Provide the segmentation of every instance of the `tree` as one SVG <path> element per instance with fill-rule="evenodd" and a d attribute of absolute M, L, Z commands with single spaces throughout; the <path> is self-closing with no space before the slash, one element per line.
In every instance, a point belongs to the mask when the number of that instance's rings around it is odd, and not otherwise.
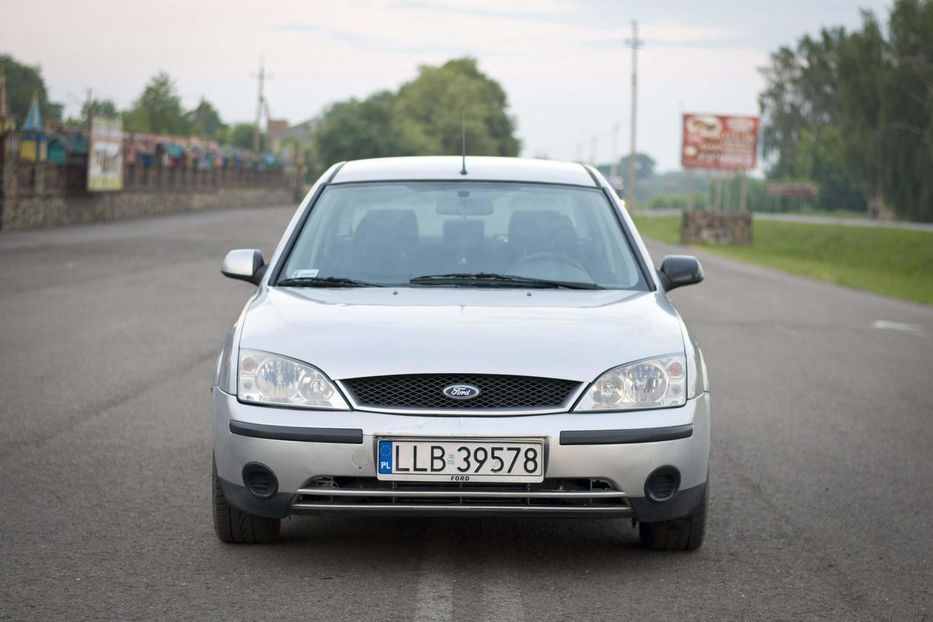
<path fill-rule="evenodd" d="M 324 114 L 314 144 L 316 158 L 325 166 L 337 161 L 364 158 L 409 155 L 418 153 L 401 137 L 395 116 L 396 95 L 384 90 L 363 100 L 352 99 L 332 105 Z"/>
<path fill-rule="evenodd" d="M 872 214 L 877 215 L 885 211 L 881 184 L 883 156 L 881 145 L 881 114 L 887 70 L 886 45 L 880 24 L 871 12 L 862 11 L 862 28 L 841 39 L 836 50 L 838 74 L 838 119 L 841 130 L 844 162 L 849 176 L 853 179 L 853 186 L 859 189 L 868 200 Z"/>
<path fill-rule="evenodd" d="M 120 115 L 113 101 L 107 99 L 101 100 L 93 99 L 89 102 L 85 102 L 82 106 L 81 113 L 82 119 L 87 119 L 90 113 L 90 116 L 115 117 Z"/>
<path fill-rule="evenodd" d="M 842 28 L 822 29 L 817 37 L 803 36 L 794 48 L 783 47 L 771 56 L 771 63 L 762 71 L 768 87 L 758 97 L 764 121 L 762 148 L 769 178 L 783 180 L 812 180 L 819 184 L 818 206 L 825 210 L 841 209 L 865 211 L 866 203 L 848 170 L 844 156 L 845 144 L 840 132 L 838 48 L 847 35 Z"/>
<path fill-rule="evenodd" d="M 889 19 L 888 62 L 881 102 L 881 185 L 883 195 L 900 216 L 910 219 L 933 221 L 933 0 L 898 0 L 894 6 Z"/>
<path fill-rule="evenodd" d="M 40 111 L 44 121 L 59 121 L 62 116 L 62 105 L 49 100 L 47 91 L 39 66 L 30 66 L 20 63 L 9 55 L 0 55 L 0 71 L 5 75 L 8 101 L 11 111 L 17 117 L 17 122 L 21 124 L 25 119 L 34 94 L 38 96 Z"/>
<path fill-rule="evenodd" d="M 362 100 L 352 99 L 334 104 L 325 111 L 316 137 L 312 159 L 317 164 L 308 171 L 310 175 L 336 161 L 370 157 L 414 155 L 455 155 L 461 152 L 462 138 L 461 129 L 465 114 L 467 154 L 513 156 L 518 154 L 520 142 L 514 137 L 515 123 L 507 113 L 507 97 L 500 85 L 480 72 L 474 59 L 465 58 L 450 61 L 439 67 L 420 67 L 418 78 L 401 86 L 397 93 L 386 91 L 376 93 Z"/>
<path fill-rule="evenodd" d="M 100 100 L 94 99 L 89 102 L 87 100 L 82 106 L 79 115 L 75 117 L 70 117 L 65 120 L 65 125 L 74 126 L 84 126 L 88 120 L 88 113 L 92 117 L 103 117 L 112 118 L 119 117 L 120 113 L 112 100 L 106 99 Z"/>
<path fill-rule="evenodd" d="M 797 149 L 799 134 L 804 125 L 803 116 L 800 111 L 799 96 L 795 90 L 799 72 L 796 55 L 791 48 L 783 47 L 777 52 L 772 54 L 769 65 L 761 70 L 767 84 L 766 90 L 759 95 L 759 105 L 764 120 L 762 132 L 762 155 L 765 160 L 772 160 L 768 173 L 773 177 L 782 178 L 796 175 Z"/>
<path fill-rule="evenodd" d="M 227 142 L 231 145 L 245 149 L 251 149 L 252 147 L 255 125 L 251 123 L 237 123 L 227 128 L 226 135 Z"/>
<path fill-rule="evenodd" d="M 759 99 L 764 122 L 763 149 L 770 179 L 811 179 L 819 183 L 821 207 L 866 207 L 866 199 L 874 214 L 886 214 L 891 208 L 902 218 L 933 221 L 933 94 L 933 0 L 896 0 L 889 16 L 887 39 L 880 21 L 870 12 L 863 12 L 861 28 L 849 33 L 840 28 L 822 30 L 818 38 L 802 37 L 794 48 L 784 47 L 772 54 L 770 64 L 763 71 L 767 84 Z"/>
<path fill-rule="evenodd" d="M 201 136 L 216 138 L 221 136 L 227 127 L 221 119 L 219 113 L 216 108 L 202 97 L 197 107 L 191 111 L 187 113 L 186 118 L 194 133 Z"/>
<path fill-rule="evenodd" d="M 518 155 L 520 144 L 514 134 L 515 122 L 507 113 L 508 104 L 506 94 L 500 85 L 479 70 L 476 60 L 472 58 L 462 58 L 449 61 L 440 67 L 421 66 L 416 79 L 399 88 L 396 106 L 400 133 L 407 145 L 425 155 L 444 154 L 459 154 L 462 146 L 461 125 L 465 121 L 468 153 L 476 155 L 513 156 Z"/>
<path fill-rule="evenodd" d="M 191 125 L 183 113 L 180 98 L 177 93 L 174 82 L 166 72 L 159 72 L 151 79 L 138 99 L 134 102 L 133 106 L 124 116 L 124 126 L 128 131 L 184 135 L 190 133 Z"/>
<path fill-rule="evenodd" d="M 822 29 L 816 38 L 804 35 L 793 49 L 784 47 L 771 56 L 771 63 L 763 72 L 769 87 L 758 97 L 765 120 L 762 136 L 762 150 L 766 161 L 770 161 L 768 177 L 772 179 L 813 180 L 819 184 L 820 192 L 817 202 L 822 209 L 865 210 L 865 202 L 847 171 L 843 152 L 843 137 L 840 132 L 838 48 L 847 35 L 842 28 Z"/>

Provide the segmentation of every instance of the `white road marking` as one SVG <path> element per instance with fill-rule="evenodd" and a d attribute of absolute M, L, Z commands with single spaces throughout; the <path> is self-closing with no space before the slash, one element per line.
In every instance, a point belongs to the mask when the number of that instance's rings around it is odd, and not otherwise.
<path fill-rule="evenodd" d="M 505 560 L 499 559 L 497 564 L 486 569 L 482 594 L 484 607 L 484 620 L 510 622 L 523 622 L 524 618 L 519 577 L 517 571 Z M 494 556 L 498 554 L 494 552 L 490 554 Z"/>
<path fill-rule="evenodd" d="M 480 552 L 483 556 L 483 564 L 482 571 L 483 579 L 482 592 L 483 612 L 481 616 L 483 620 L 510 622 L 523 622 L 525 618 L 522 602 L 521 577 L 513 561 L 503 556 L 502 551 L 492 547 L 484 547 Z M 493 526 L 487 522 L 482 525 L 483 541 L 491 542 L 505 534 L 492 534 Z M 504 526 L 508 531 L 508 539 L 513 541 L 516 537 L 514 524 L 508 523 Z"/>
<path fill-rule="evenodd" d="M 907 332 L 926 336 L 928 334 L 921 326 L 914 324 L 902 323 L 883 320 L 877 320 L 872 325 L 873 328 L 883 330 L 891 330 L 903 332 Z"/>
<path fill-rule="evenodd" d="M 453 619 L 453 577 L 450 567 L 445 561 L 448 551 L 454 546 L 449 537 L 445 539 L 435 531 L 425 540 L 422 552 L 422 560 L 416 595 L 416 602 L 414 620 L 418 622 L 447 622 Z"/>

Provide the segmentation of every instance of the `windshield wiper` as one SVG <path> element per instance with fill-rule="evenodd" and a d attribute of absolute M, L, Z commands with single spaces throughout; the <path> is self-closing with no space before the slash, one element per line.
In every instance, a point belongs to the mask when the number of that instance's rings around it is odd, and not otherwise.
<path fill-rule="evenodd" d="M 329 277 L 300 277 L 281 279 L 275 284 L 279 286 L 298 287 L 385 287 L 382 285 L 348 278 L 328 276 Z"/>
<path fill-rule="evenodd" d="M 586 289 L 604 289 L 596 283 L 542 279 L 515 275 L 488 273 L 453 273 L 449 274 L 423 275 L 410 279 L 410 285 L 461 285 L 465 284 L 499 286 L 517 286 L 549 288 Z"/>

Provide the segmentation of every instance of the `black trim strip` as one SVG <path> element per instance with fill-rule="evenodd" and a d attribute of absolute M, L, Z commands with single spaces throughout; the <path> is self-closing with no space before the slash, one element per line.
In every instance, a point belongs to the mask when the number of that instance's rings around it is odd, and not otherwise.
<path fill-rule="evenodd" d="M 271 286 L 275 286 L 288 259 L 305 225 L 316 202 L 328 185 L 327 183 L 321 183 L 306 204 L 298 222 L 292 232 L 280 256 L 278 261 L 272 269 L 272 274 L 267 283 Z"/>
<path fill-rule="evenodd" d="M 230 433 L 257 438 L 294 441 L 349 444 L 363 444 L 363 433 L 361 429 L 341 428 L 313 428 L 267 425 L 231 420 L 229 424 Z"/>
<path fill-rule="evenodd" d="M 338 163 L 332 174 L 329 177 L 326 183 L 332 183 L 336 177 L 339 172 L 347 162 L 343 161 Z"/>
<path fill-rule="evenodd" d="M 594 183 L 595 188 L 600 188 L 601 186 L 597 178 L 591 169 L 591 167 L 585 164 L 580 163 L 586 171 Z"/>
<path fill-rule="evenodd" d="M 515 179 L 474 178 L 470 179 L 458 178 L 377 178 L 362 180 L 328 182 L 328 186 L 346 186 L 376 184 L 388 184 L 397 183 L 401 184 L 424 183 L 428 184 L 455 183 L 511 184 L 522 185 L 553 186 L 575 188 L 594 189 L 599 190 L 601 186 L 566 182 L 536 181 L 530 181 Z"/>
<path fill-rule="evenodd" d="M 691 437 L 693 433 L 693 424 L 686 424 L 677 426 L 626 430 L 594 430 L 562 431 L 560 435 L 560 445 L 566 445 L 628 444 L 633 443 L 648 443 L 681 439 Z"/>
<path fill-rule="evenodd" d="M 611 195 L 616 192 L 611 187 L 599 186 L 609 204 L 612 209 L 613 215 L 620 228 L 627 243 L 629 250 L 634 258 L 641 272 L 648 291 L 656 291 L 657 287 L 651 273 L 651 268 L 646 264 L 642 255 L 634 239 L 633 233 L 626 224 L 625 220 L 620 213 L 623 208 L 617 204 L 618 197 Z"/>

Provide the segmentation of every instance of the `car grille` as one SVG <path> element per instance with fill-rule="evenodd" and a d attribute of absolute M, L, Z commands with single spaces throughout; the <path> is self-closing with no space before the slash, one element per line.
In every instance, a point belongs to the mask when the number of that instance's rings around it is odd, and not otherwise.
<path fill-rule="evenodd" d="M 379 513 L 491 513 L 523 513 L 557 515 L 591 515 L 630 516 L 631 508 L 625 493 L 605 479 L 583 479 L 551 478 L 535 484 L 490 484 L 470 483 L 381 481 L 375 478 L 316 477 L 298 491 L 290 509 L 294 513 L 321 513 L 339 511 L 369 511 Z"/>
<path fill-rule="evenodd" d="M 359 407 L 421 409 L 534 409 L 557 408 L 564 406 L 578 388 L 580 383 L 568 380 L 538 377 L 480 374 L 415 374 L 366 377 L 349 379 L 341 381 Z M 479 393 L 475 398 L 458 400 L 446 396 L 443 391 L 446 386 L 465 384 L 479 388 Z"/>

